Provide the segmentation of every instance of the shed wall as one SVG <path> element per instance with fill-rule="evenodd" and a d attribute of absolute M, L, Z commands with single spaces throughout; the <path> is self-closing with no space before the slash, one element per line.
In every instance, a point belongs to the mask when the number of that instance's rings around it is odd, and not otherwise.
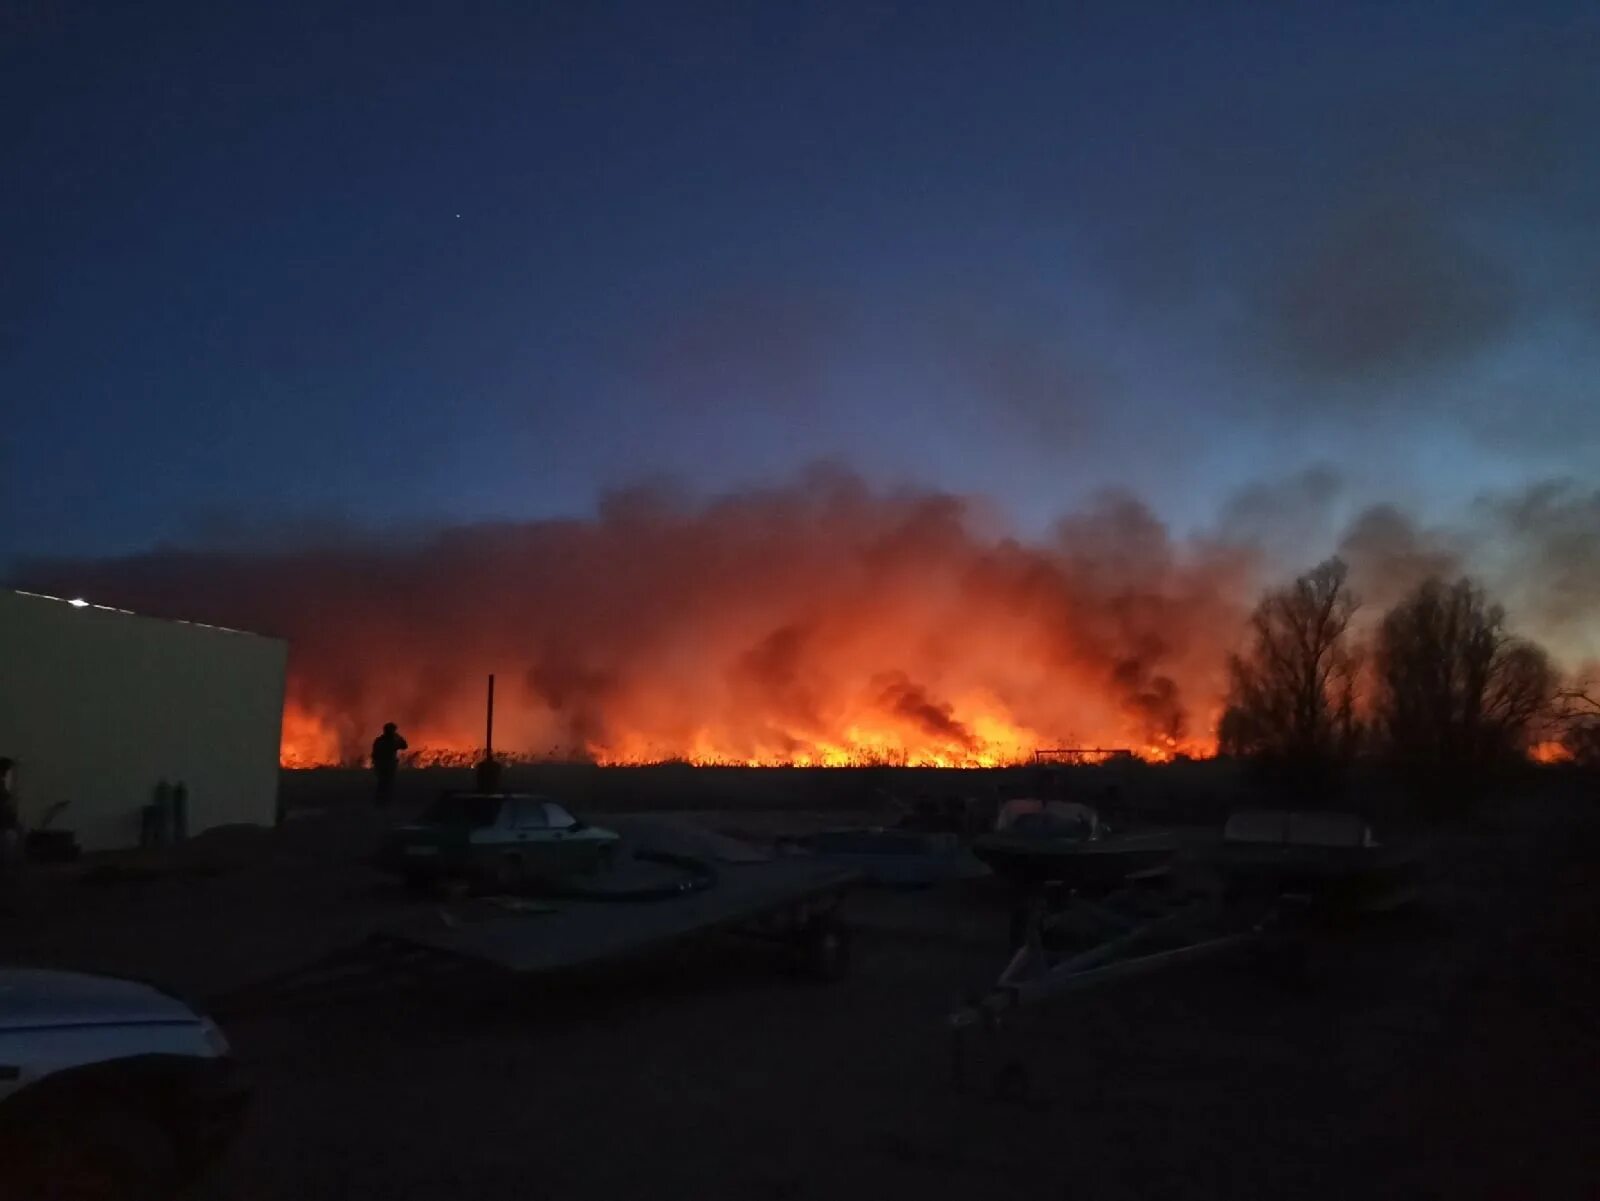
<path fill-rule="evenodd" d="M 230 823 L 272 823 L 276 816 L 279 748 L 287 644 L 280 640 L 186 622 L 167 621 L 19 593 L 0 592 L 0 754 L 17 759 L 16 790 L 25 825 L 36 826 L 54 803 L 71 802 L 52 824 L 74 830 L 86 851 L 131 846 L 139 841 L 142 807 L 150 802 L 158 780 L 186 783 L 189 834 Z"/>

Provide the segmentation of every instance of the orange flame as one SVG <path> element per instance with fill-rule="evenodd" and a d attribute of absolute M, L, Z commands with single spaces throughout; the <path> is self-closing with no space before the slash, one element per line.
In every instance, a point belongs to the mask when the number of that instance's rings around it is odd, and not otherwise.
<path fill-rule="evenodd" d="M 280 765 L 285 768 L 304 768 L 335 765 L 341 761 L 340 738 L 334 729 L 312 713 L 291 701 L 286 703 L 282 721 L 280 747 Z"/>
<path fill-rule="evenodd" d="M 74 586 L 150 613 L 170 612 L 285 637 L 291 648 L 281 755 L 286 766 L 361 761 L 384 721 L 396 721 L 419 758 L 469 760 L 483 742 L 483 677 L 497 674 L 495 747 L 521 757 L 639 763 L 995 765 L 1026 761 L 1038 747 L 1127 748 L 1152 760 L 1211 752 L 1228 651 L 1258 587 L 1252 553 L 1203 538 L 1177 539 L 1136 499 L 1113 495 L 1027 540 L 1006 531 L 984 502 L 940 492 L 879 488 L 827 468 L 788 485 L 693 503 L 645 490 L 609 495 L 591 520 L 508 522 L 444 529 L 410 543 L 213 553 L 163 553 L 78 574 Z"/>
<path fill-rule="evenodd" d="M 969 703 L 950 706 L 950 732 L 931 731 L 883 712 L 861 712 L 843 718 L 838 729 L 820 736 L 794 730 L 770 732 L 764 741 L 703 725 L 681 740 L 664 740 L 644 730 L 626 731 L 611 740 L 590 742 L 574 747 L 518 748 L 509 751 L 511 759 L 574 759 L 606 765 L 641 765 L 681 760 L 698 766 L 805 767 L 897 766 L 955 768 L 991 768 L 1031 762 L 1036 752 L 1059 743 L 1018 722 L 991 698 L 973 698 Z M 285 708 L 281 760 L 286 769 L 360 763 L 360 753 L 351 754 L 339 723 L 291 701 Z M 1214 753 L 1215 737 L 1163 738 L 1141 743 L 1131 721 L 1097 741 L 1149 762 L 1167 762 L 1179 756 L 1203 757 Z M 411 761 L 419 765 L 469 764 L 482 754 L 482 744 L 461 733 L 438 730 L 420 736 L 410 731 Z M 1109 748 L 1072 753 L 1074 761 L 1099 762 L 1120 752 Z"/>
<path fill-rule="evenodd" d="M 1529 747 L 1528 756 L 1533 762 L 1546 765 L 1568 763 L 1574 761 L 1574 756 L 1569 748 L 1560 741 L 1549 740 L 1536 743 Z"/>
<path fill-rule="evenodd" d="M 284 763 L 358 760 L 382 723 L 392 719 L 427 757 L 469 758 L 482 745 L 483 675 L 498 674 L 495 747 L 519 757 L 627 764 L 682 760 L 700 764 L 990 766 L 1026 762 L 1037 747 L 1119 747 L 1151 760 L 1213 753 L 1228 640 L 1239 627 L 1254 586 L 1252 562 L 1233 549 L 1175 542 L 1143 507 L 1125 497 L 1062 521 L 1049 539 L 1032 545 L 992 533 L 966 500 L 941 494 L 876 494 L 848 476 L 825 476 L 792 488 L 736 496 L 688 512 L 647 496 L 613 500 L 596 522 L 546 523 L 461 532 L 405 555 L 350 562 L 331 554 L 285 565 L 301 585 L 271 590 L 299 607 L 270 623 L 291 636 L 291 711 L 285 723 Z"/>

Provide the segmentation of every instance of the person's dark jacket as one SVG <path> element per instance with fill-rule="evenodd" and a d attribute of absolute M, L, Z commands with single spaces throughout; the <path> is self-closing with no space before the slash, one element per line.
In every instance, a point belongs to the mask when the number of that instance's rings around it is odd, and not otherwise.
<path fill-rule="evenodd" d="M 399 753 L 407 748 L 408 744 L 402 736 L 396 732 L 380 734 L 373 742 L 371 757 L 373 769 L 382 772 L 391 772 L 397 769 Z"/>

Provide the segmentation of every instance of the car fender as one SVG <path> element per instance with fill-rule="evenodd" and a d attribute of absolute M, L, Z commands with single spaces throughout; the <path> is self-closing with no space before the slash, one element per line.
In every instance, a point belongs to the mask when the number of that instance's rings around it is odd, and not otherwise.
<path fill-rule="evenodd" d="M 150 1052 L 120 1058 L 95 1060 L 55 1071 L 25 1083 L 0 1103 L 0 1128 L 8 1132 L 41 1121 L 72 1123 L 74 1114 L 84 1114 L 104 1107 L 129 1106 L 166 1124 L 184 1112 L 189 1095 L 211 1092 L 222 1078 L 235 1075 L 232 1059 L 171 1052 Z"/>
<path fill-rule="evenodd" d="M 208 1024 L 195 1020 L 153 1023 L 71 1025 L 0 1031 L 0 1100 L 7 1100 L 56 1076 L 109 1063 L 133 1063 L 145 1058 L 204 1059 L 216 1056 L 206 1034 Z"/>

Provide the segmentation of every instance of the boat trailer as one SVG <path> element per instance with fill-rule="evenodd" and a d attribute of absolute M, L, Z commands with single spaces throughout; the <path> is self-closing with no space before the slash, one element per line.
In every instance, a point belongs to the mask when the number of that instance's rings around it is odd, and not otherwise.
<path fill-rule="evenodd" d="M 467 978 L 494 979 L 549 977 L 662 953 L 682 943 L 715 935 L 735 935 L 789 946 L 806 974 L 821 980 L 840 980 L 850 971 L 850 930 L 837 915 L 844 898 L 859 880 L 856 872 L 803 856 L 764 862 L 699 866 L 715 884 L 677 892 L 667 899 L 638 900 L 639 891 L 557 895 L 552 899 L 517 896 L 460 897 L 438 905 L 410 905 L 355 945 L 208 999 L 207 1009 L 229 1019 L 294 1005 L 317 1005 L 367 999 L 398 987 L 435 983 L 451 987 Z"/>
<path fill-rule="evenodd" d="M 1303 963 L 1299 898 L 1284 896 L 1267 905 L 1242 905 L 1217 890 L 1176 887 L 1167 868 L 1132 875 L 1107 894 L 1096 896 L 1050 885 L 1019 895 L 1012 926 L 1016 950 L 993 986 L 948 1016 L 952 1073 L 957 1089 L 976 1083 L 975 1058 L 991 1060 L 997 1047 L 1015 1028 L 1023 1010 L 1105 984 L 1231 953 L 1248 953 L 1292 976 Z M 1021 1059 L 1003 1057 L 991 1080 L 991 1091 L 998 1099 L 1023 1100 L 1029 1093 L 1028 1070 Z"/>

